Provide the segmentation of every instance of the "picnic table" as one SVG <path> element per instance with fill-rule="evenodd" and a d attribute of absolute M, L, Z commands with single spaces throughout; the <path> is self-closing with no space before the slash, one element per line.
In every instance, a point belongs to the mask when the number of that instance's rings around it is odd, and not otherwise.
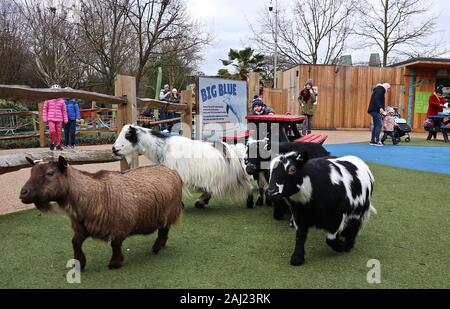
<path fill-rule="evenodd" d="M 433 120 L 433 127 L 429 129 L 429 134 L 427 138 L 427 139 L 431 139 L 432 133 L 435 132 L 441 132 L 443 135 L 444 141 L 447 142 L 449 141 L 448 135 L 450 132 L 450 115 L 438 115 L 434 116 L 430 116 L 429 118 Z M 444 120 L 447 119 L 446 121 Z"/>
<path fill-rule="evenodd" d="M 246 116 L 247 122 L 256 124 L 256 135 L 255 139 L 260 140 L 266 138 L 266 137 L 270 139 L 278 133 L 278 138 L 280 142 L 288 142 L 297 139 L 301 138 L 302 136 L 297 127 L 297 124 L 301 124 L 305 120 L 305 116 L 300 115 L 271 114 L 273 115 L 258 115 Z M 279 129 L 278 132 L 271 131 L 277 127 L 274 125 L 278 125 Z M 288 136 L 287 131 L 291 131 L 293 135 Z"/>

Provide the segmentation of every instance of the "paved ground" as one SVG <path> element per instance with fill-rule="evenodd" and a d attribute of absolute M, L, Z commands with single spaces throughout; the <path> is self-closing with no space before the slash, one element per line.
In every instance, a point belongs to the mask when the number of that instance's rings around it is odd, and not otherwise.
<path fill-rule="evenodd" d="M 30 168 L 26 168 L 9 174 L 0 175 L 0 195 L 2 202 L 0 205 L 0 214 L 4 214 L 18 211 L 34 207 L 31 205 L 23 205 L 19 199 L 19 193 L 21 188 L 28 178 L 30 174 Z M 325 134 L 329 136 L 325 144 L 338 144 L 369 141 L 370 135 L 370 131 L 313 131 L 317 134 Z M 113 163 L 81 165 L 76 168 L 91 172 L 97 171 L 101 169 L 110 170 L 119 170 L 119 165 L 118 161 Z M 34 152 L 46 151 L 48 148 L 37 148 L 33 149 L 24 149 L 2 150 L 0 151 L 0 155 L 4 155 L 17 153 Z M 112 145 L 99 145 L 95 146 L 87 146 L 76 148 L 79 149 L 85 150 L 100 149 L 110 149 Z M 151 163 L 141 156 L 139 160 L 142 166 Z M 415 137 L 421 137 L 425 138 L 425 134 L 414 134 Z"/>
<path fill-rule="evenodd" d="M 395 146 L 387 144 L 385 147 L 376 147 L 364 144 L 345 144 L 331 145 L 324 145 L 333 155 L 337 156 L 354 155 L 362 159 L 367 162 L 371 162 L 391 166 L 418 170 L 444 174 L 450 174 L 450 147 L 432 147 L 410 146 Z"/>

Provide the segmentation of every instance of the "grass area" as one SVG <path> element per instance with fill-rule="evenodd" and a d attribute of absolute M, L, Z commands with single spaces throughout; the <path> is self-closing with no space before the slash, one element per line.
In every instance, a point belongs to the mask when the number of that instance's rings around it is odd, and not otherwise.
<path fill-rule="evenodd" d="M 411 137 L 411 141 L 410 142 L 406 142 L 404 141 L 404 137 L 402 137 L 402 141 L 397 145 L 400 146 L 421 146 L 442 147 L 450 147 L 450 143 L 445 143 L 441 134 L 442 133 L 438 133 L 438 139 L 436 140 L 432 140 L 428 141 L 424 138 Z M 393 141 L 389 138 L 388 138 L 385 143 L 391 146 L 392 142 Z M 354 144 L 368 144 L 368 142 L 358 142 Z"/>
<path fill-rule="evenodd" d="M 444 288 L 450 287 L 450 262 L 449 255 L 450 229 L 450 192 L 444 184 L 448 183 L 448 176 L 370 164 L 376 179 L 373 203 L 379 214 L 372 217 L 357 240 L 356 248 L 350 253 L 340 254 L 333 252 L 325 243 L 325 232 L 311 229 L 306 245 L 306 265 L 299 267 L 289 266 L 289 259 L 294 247 L 295 236 L 294 229 L 288 227 L 288 221 L 273 221 L 271 214 L 272 208 L 267 206 L 247 210 L 244 206 L 213 199 L 210 206 L 202 210 L 193 208 L 193 200 L 187 200 L 184 223 L 171 230 L 168 246 L 155 256 L 149 252 L 156 235 L 131 237 L 124 242 L 125 265 L 121 270 L 109 271 L 107 267 L 111 252 L 108 244 L 90 239 L 83 245 L 87 258 L 87 266 L 79 285 L 66 283 L 66 263 L 72 256 L 71 241 L 71 230 L 68 218 L 59 212 L 42 216 L 36 209 L 0 217 L 0 288 L 222 288 Z M 366 282 L 366 276 L 369 269 L 366 265 L 369 259 L 378 259 L 381 263 L 381 284 L 371 285 Z"/>

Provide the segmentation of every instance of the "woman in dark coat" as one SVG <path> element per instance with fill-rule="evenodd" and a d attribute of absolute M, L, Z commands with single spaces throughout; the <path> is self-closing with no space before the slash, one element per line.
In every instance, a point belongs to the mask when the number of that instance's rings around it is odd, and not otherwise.
<path fill-rule="evenodd" d="M 382 127 L 382 121 L 381 114 L 385 114 L 385 95 L 390 88 L 390 84 L 386 83 L 382 84 L 378 84 L 373 90 L 373 91 L 368 109 L 368 113 L 372 116 L 373 120 L 373 127 L 370 145 L 383 146 L 380 140 L 380 135 Z"/>

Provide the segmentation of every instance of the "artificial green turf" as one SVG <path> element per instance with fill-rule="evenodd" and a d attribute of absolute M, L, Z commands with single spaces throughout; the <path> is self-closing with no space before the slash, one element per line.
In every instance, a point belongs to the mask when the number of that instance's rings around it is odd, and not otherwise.
<path fill-rule="evenodd" d="M 267 206 L 247 210 L 244 205 L 233 205 L 224 201 L 212 199 L 209 207 L 202 210 L 193 208 L 191 200 L 186 200 L 186 206 L 184 222 L 171 230 L 167 247 L 157 255 L 150 254 L 150 249 L 156 235 L 131 237 L 124 242 L 125 263 L 123 269 L 111 271 L 107 267 L 111 252 L 110 247 L 106 243 L 89 239 L 84 246 L 87 259 L 86 271 L 81 274 L 81 284 L 67 284 L 66 279 L 66 262 L 72 258 L 70 222 L 62 213 L 42 215 L 36 210 L 32 210 L 0 217 L 0 288 L 279 288 L 450 288 L 450 203 L 449 176 L 369 164 L 376 179 L 373 204 L 378 209 L 378 215 L 373 215 L 357 240 L 356 247 L 349 253 L 339 254 L 332 251 L 325 243 L 325 232 L 311 228 L 306 245 L 306 264 L 300 267 L 289 266 L 289 259 L 294 247 L 295 237 L 294 229 L 288 227 L 288 221 L 276 221 L 272 219 L 272 208 Z M 378 259 L 381 263 L 381 284 L 373 285 L 367 283 L 366 278 L 369 269 L 366 265 L 369 259 Z"/>

